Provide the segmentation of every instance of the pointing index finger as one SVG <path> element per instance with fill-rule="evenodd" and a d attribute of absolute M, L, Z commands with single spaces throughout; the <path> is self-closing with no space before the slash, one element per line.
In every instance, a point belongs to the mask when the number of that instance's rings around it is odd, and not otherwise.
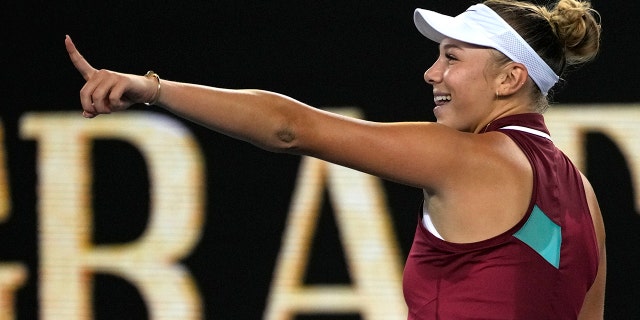
<path fill-rule="evenodd" d="M 90 76 L 96 71 L 77 50 L 70 37 L 67 35 L 65 38 L 65 46 L 71 60 L 76 69 L 80 72 L 85 80 L 89 80 Z"/>

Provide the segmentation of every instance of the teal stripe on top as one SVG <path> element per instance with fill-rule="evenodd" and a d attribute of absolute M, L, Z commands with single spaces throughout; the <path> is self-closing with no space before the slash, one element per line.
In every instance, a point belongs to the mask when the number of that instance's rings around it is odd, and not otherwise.
<path fill-rule="evenodd" d="M 529 246 L 556 268 L 559 268 L 560 260 L 560 251 L 562 239 L 561 228 L 555 223 L 536 205 L 535 205 L 530 216 L 522 228 L 513 235 Z"/>

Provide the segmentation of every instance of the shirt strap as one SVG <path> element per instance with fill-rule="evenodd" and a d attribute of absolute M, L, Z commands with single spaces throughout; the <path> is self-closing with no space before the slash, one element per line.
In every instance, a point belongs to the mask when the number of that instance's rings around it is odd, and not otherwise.
<path fill-rule="evenodd" d="M 514 125 L 510 126 L 507 126 L 499 128 L 501 129 L 510 130 L 514 130 L 528 133 L 545 138 L 552 141 L 552 140 L 550 135 L 542 131 L 522 126 L 519 126 Z"/>

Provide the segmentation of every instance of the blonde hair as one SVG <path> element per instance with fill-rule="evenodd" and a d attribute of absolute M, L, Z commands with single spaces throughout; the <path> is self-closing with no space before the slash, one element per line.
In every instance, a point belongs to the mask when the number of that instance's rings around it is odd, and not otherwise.
<path fill-rule="evenodd" d="M 592 9 L 590 2 L 577 0 L 559 0 L 552 6 L 541 6 L 522 1 L 502 0 L 487 0 L 483 3 L 491 8 L 516 30 L 548 65 L 561 77 L 568 69 L 577 67 L 592 60 L 597 56 L 600 46 L 601 27 L 598 12 Z M 538 109 L 547 109 L 548 101 L 537 89 L 536 98 L 538 102 Z"/>

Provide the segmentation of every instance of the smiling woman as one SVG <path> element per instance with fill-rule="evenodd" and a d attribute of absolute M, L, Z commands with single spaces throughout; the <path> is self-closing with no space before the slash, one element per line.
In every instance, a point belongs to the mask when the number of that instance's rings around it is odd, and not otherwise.
<path fill-rule="evenodd" d="M 265 150 L 310 156 L 424 190 L 424 203 L 404 273 L 404 292 L 410 319 L 506 318 L 519 319 L 602 317 L 605 279 L 604 227 L 594 192 L 586 179 L 563 153 L 552 143 L 541 112 L 547 104 L 546 97 L 568 65 L 589 60 L 597 53 L 600 29 L 588 2 L 561 0 L 551 9 L 514 1 L 488 0 L 453 18 L 420 8 L 415 11 L 414 20 L 419 32 L 440 44 L 440 53 L 435 63 L 425 73 L 425 81 L 433 87 L 437 123 L 421 122 L 380 123 L 358 119 L 321 110 L 284 95 L 262 90 L 231 90 L 93 68 L 78 51 L 69 37 L 64 41 L 71 60 L 86 82 L 79 94 L 85 118 L 126 110 L 134 103 L 151 103 L 222 134 L 251 143 Z"/>
<path fill-rule="evenodd" d="M 447 38 L 440 43 L 440 54 L 438 60 L 424 73 L 425 81 L 433 86 L 434 100 L 436 105 L 434 112 L 438 122 L 461 131 L 477 133 L 484 129 L 489 121 L 497 116 L 492 111 L 501 112 L 505 111 L 495 107 L 497 90 L 494 96 L 494 88 L 500 85 L 497 81 L 505 80 L 496 76 L 501 71 L 493 66 L 494 56 L 486 48 Z M 520 113 L 527 110 L 528 106 L 527 101 L 510 104 L 515 110 L 508 111 Z M 514 72 L 521 82 L 526 76 L 522 68 L 514 68 Z"/>
<path fill-rule="evenodd" d="M 503 140 L 473 139 L 477 142 L 455 147 L 473 151 L 473 157 L 482 156 L 480 160 L 462 160 L 463 174 L 452 172 L 446 177 L 452 181 L 448 188 L 426 190 L 422 223 L 418 228 L 405 270 L 405 297 L 409 306 L 410 319 L 460 318 L 460 310 L 471 310 L 481 318 L 498 317 L 525 319 L 553 318 L 564 319 L 582 318 L 597 319 L 603 316 L 606 266 L 603 223 L 594 192 L 586 179 L 553 144 L 540 114 L 548 107 L 547 95 L 569 65 L 576 65 L 591 60 L 598 53 L 600 29 L 589 3 L 569 0 L 560 0 L 552 10 L 522 2 L 489 0 L 470 9 L 454 18 L 418 8 L 415 13 L 416 25 L 422 34 L 440 44 L 440 54 L 434 65 L 425 72 L 425 81 L 433 86 L 435 107 L 434 113 L 439 123 L 469 133 L 501 132 L 512 140 L 513 146 Z M 509 246 L 518 244 L 533 250 L 528 252 L 538 258 L 526 258 L 527 252 Z M 511 267 L 501 266 L 507 256 Z M 563 296 L 567 299 L 550 299 L 549 296 Z"/>

